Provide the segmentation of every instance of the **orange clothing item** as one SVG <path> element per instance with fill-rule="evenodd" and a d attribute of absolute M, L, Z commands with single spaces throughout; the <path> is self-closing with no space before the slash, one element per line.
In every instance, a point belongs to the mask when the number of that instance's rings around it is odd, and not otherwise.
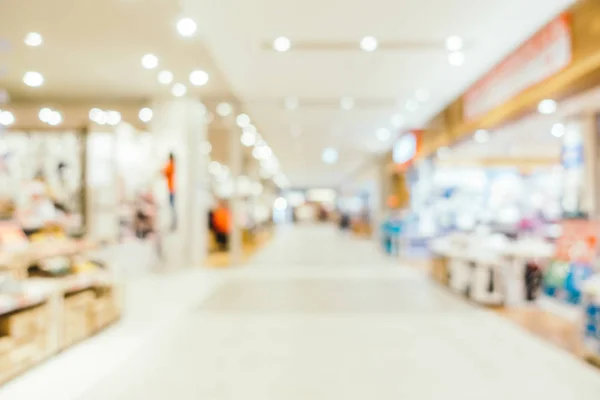
<path fill-rule="evenodd" d="M 213 224 L 216 230 L 220 233 L 230 233 L 231 218 L 229 210 L 222 207 L 218 207 L 213 213 Z"/>
<path fill-rule="evenodd" d="M 170 193 L 175 193 L 175 165 L 174 163 L 171 159 L 163 169 L 163 174 L 165 177 L 167 181 L 168 189 Z"/>

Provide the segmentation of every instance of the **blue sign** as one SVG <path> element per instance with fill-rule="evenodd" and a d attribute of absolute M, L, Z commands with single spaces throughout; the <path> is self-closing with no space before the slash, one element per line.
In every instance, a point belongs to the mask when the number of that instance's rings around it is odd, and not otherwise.
<path fill-rule="evenodd" d="M 579 144 L 572 147 L 563 147 L 561 156 L 562 164 L 565 169 L 577 169 L 582 167 L 584 163 L 584 150 L 582 144 Z"/>

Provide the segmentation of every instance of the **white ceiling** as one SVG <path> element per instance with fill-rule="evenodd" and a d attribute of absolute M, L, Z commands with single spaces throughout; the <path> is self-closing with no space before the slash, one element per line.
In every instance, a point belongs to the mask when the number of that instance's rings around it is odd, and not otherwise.
<path fill-rule="evenodd" d="M 399 110 L 408 118 L 408 127 L 420 126 L 505 55 L 573 1 L 567 0 L 410 0 L 392 2 L 385 0 L 258 0 L 241 2 L 236 0 L 184 0 L 185 12 L 198 21 L 202 36 L 249 114 L 278 156 L 291 183 L 300 186 L 321 186 L 336 185 L 368 159 L 376 149 L 380 149 L 375 133 L 381 127 L 391 128 L 390 117 Z M 461 69 L 449 66 L 444 45 L 445 38 L 454 34 L 462 36 L 466 42 L 466 63 Z M 409 113 L 401 107 L 421 87 L 431 92 L 431 99 L 415 113 Z M 292 50 L 286 53 L 276 53 L 265 46 L 278 36 L 288 36 L 292 42 Z M 371 53 L 362 52 L 357 45 L 366 34 L 379 38 L 382 50 Z M 320 160 L 321 150 L 328 145 L 339 149 L 340 159 L 335 166 L 324 165 Z M 350 111 L 340 111 L 339 101 L 344 95 L 356 98 L 356 108 Z M 298 96 L 301 108 L 288 112 L 283 106 L 286 96 Z M 295 139 L 290 132 L 292 126 L 300 127 L 303 133 Z M 303 49 L 293 50 L 294 43 L 302 45 Z"/>
<path fill-rule="evenodd" d="M 169 88 L 156 83 L 156 71 L 142 70 L 139 60 L 144 53 L 153 52 L 161 59 L 161 65 L 173 71 L 177 81 L 186 81 L 190 71 L 200 67 L 211 74 L 208 86 L 191 89 L 190 94 L 208 100 L 210 105 L 221 99 L 240 98 L 243 107 L 273 149 L 291 183 L 296 186 L 336 186 L 391 142 L 381 144 L 374 133 L 381 127 L 391 128 L 390 117 L 400 111 L 407 117 L 407 128 L 420 126 L 510 51 L 573 0 L 370 0 L 255 0 L 251 1 L 229 0 L 52 0 L 2 0 L 0 4 L 0 38 L 9 41 L 9 50 L 0 52 L 0 66 L 7 66 L 6 74 L 0 73 L 0 87 L 6 87 L 15 98 L 145 98 L 169 96 Z M 466 64 L 459 69 L 448 65 L 444 43 L 446 36 L 461 35 L 466 41 Z M 176 20 L 186 14 L 198 23 L 198 36 L 188 39 L 179 38 L 175 29 Z M 413 114 L 400 107 L 420 88 L 427 88 L 432 97 Z M 266 46 L 277 36 L 286 36 L 306 49 L 293 49 L 287 53 L 275 53 Z M 26 88 L 20 80 L 26 70 L 38 70 L 46 76 L 46 84 L 39 89 Z M 379 38 L 382 49 L 370 54 L 359 50 L 358 43 L 365 34 Z M 44 34 L 45 46 L 33 49 L 24 47 L 22 39 L 29 30 Z M 328 146 L 339 148 L 340 160 L 335 166 L 324 165 L 320 158 L 322 149 Z M 349 111 L 340 111 L 339 100 L 344 96 L 355 97 L 356 107 Z M 284 110 L 284 98 L 298 96 L 300 108 L 294 111 Z M 296 138 L 290 133 L 295 130 L 302 133 Z"/>
<path fill-rule="evenodd" d="M 173 71 L 175 82 L 186 82 L 190 94 L 209 98 L 231 96 L 227 82 L 199 37 L 182 39 L 177 33 L 176 23 L 181 14 L 181 10 L 176 1 L 164 0 L 26 0 L 1 0 L 0 5 L 0 40 L 7 43 L 7 50 L 0 50 L 0 88 L 5 88 L 15 100 L 78 99 L 100 99 L 121 100 L 161 97 L 171 97 L 170 87 L 157 83 L 158 70 L 165 69 Z M 200 88 L 192 87 L 188 81 L 189 73 L 196 69 L 203 69 L 211 75 L 209 84 Z M 22 77 L 27 70 L 41 72 L 45 79 L 44 86 L 37 88 L 30 88 L 23 84 Z M 159 67 L 155 70 L 142 69 L 141 59 L 145 53 L 155 53 L 159 58 Z M 33 48 L 25 46 L 24 39 L 28 32 L 39 32 L 45 41 L 42 46 Z"/>

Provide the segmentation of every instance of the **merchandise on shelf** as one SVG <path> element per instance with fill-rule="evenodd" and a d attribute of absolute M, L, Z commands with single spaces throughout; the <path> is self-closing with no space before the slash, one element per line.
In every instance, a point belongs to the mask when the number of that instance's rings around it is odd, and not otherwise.
<path fill-rule="evenodd" d="M 9 261 L 0 266 L 0 384 L 3 383 L 63 349 L 93 334 L 119 318 L 120 312 L 118 289 L 109 272 L 101 264 L 90 261 L 83 253 L 95 247 L 88 242 L 66 238 L 63 232 L 45 231 L 38 233 L 28 242 L 23 234 L 17 234 L 18 226 L 13 222 L 5 222 L 0 228 L 0 259 Z"/>

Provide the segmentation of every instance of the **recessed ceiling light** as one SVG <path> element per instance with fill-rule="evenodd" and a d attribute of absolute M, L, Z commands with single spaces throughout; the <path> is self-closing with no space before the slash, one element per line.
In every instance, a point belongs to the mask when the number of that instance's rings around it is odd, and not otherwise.
<path fill-rule="evenodd" d="M 145 55 L 144 55 L 141 62 L 143 67 L 147 69 L 153 69 L 157 67 L 159 62 L 158 58 L 153 54 L 149 53 Z"/>
<path fill-rule="evenodd" d="M 419 102 L 413 99 L 410 99 L 406 101 L 405 106 L 406 110 L 410 112 L 415 112 L 418 110 L 419 106 Z"/>
<path fill-rule="evenodd" d="M 30 72 L 26 72 L 23 78 L 23 82 L 28 86 L 33 87 L 38 87 L 43 85 L 44 81 L 44 77 L 38 72 L 32 71 L 28 71 Z"/>
<path fill-rule="evenodd" d="M 261 160 L 260 163 L 262 168 L 268 171 L 272 174 L 276 174 L 278 172 L 279 168 L 279 164 L 278 160 L 274 157 L 269 158 L 264 160 Z"/>
<path fill-rule="evenodd" d="M 298 109 L 299 105 L 299 99 L 296 97 L 291 96 L 286 98 L 284 103 L 287 110 L 293 110 Z"/>
<path fill-rule="evenodd" d="M 46 121 L 49 125 L 56 126 L 61 124 L 63 120 L 62 115 L 59 111 L 52 110 L 48 117 L 47 121 Z"/>
<path fill-rule="evenodd" d="M 557 123 L 553 125 L 551 129 L 551 134 L 555 137 L 559 138 L 565 135 L 565 125 L 561 123 Z"/>
<path fill-rule="evenodd" d="M 99 125 L 103 125 L 107 123 L 108 116 L 106 111 L 96 108 L 94 108 L 90 110 L 89 115 L 90 120 L 94 122 Z"/>
<path fill-rule="evenodd" d="M 207 84 L 209 80 L 209 74 L 204 71 L 200 70 L 195 70 L 190 74 L 189 79 L 192 84 L 196 86 L 203 86 Z"/>
<path fill-rule="evenodd" d="M 477 130 L 475 133 L 474 138 L 477 143 L 484 143 L 488 141 L 489 139 L 489 132 L 486 130 L 480 129 L 482 130 Z"/>
<path fill-rule="evenodd" d="M 201 145 L 201 146 L 200 150 L 202 154 L 207 155 L 208 155 L 211 153 L 212 149 L 212 144 L 208 141 L 204 141 Z"/>
<path fill-rule="evenodd" d="M 217 114 L 222 117 L 230 116 L 233 111 L 233 108 L 231 104 L 226 102 L 222 102 L 217 105 L 216 110 Z"/>
<path fill-rule="evenodd" d="M 41 121 L 50 125 L 55 126 L 59 125 L 63 120 L 61 113 L 52 109 L 48 108 L 43 108 L 38 112 L 38 117 Z"/>
<path fill-rule="evenodd" d="M 172 88 L 171 90 L 172 94 L 176 97 L 180 97 L 184 96 L 187 92 L 187 88 L 184 84 L 180 83 L 175 83 Z"/>
<path fill-rule="evenodd" d="M 39 46 L 43 44 L 43 40 L 42 35 L 36 32 L 29 32 L 25 37 L 24 41 L 26 45 L 31 47 L 35 47 Z"/>
<path fill-rule="evenodd" d="M 459 51 L 455 51 L 457 52 L 453 52 L 448 55 L 448 60 L 450 64 L 451 65 L 456 67 L 461 66 L 463 65 L 465 61 L 465 54 Z"/>
<path fill-rule="evenodd" d="M 541 101 L 538 105 L 538 110 L 541 114 L 548 115 L 552 114 L 557 111 L 558 105 L 556 101 L 551 99 L 546 99 Z"/>
<path fill-rule="evenodd" d="M 236 122 L 239 127 L 243 128 L 249 125 L 250 125 L 251 121 L 249 116 L 246 114 L 239 114 L 236 118 Z"/>
<path fill-rule="evenodd" d="M 107 111 L 107 123 L 110 125 L 114 126 L 118 125 L 121 121 L 121 115 L 118 111 L 114 111 L 110 110 L 112 111 Z"/>
<path fill-rule="evenodd" d="M 403 125 L 404 127 L 405 119 L 403 115 L 398 113 L 399 114 L 394 114 L 391 119 L 391 123 L 393 127 L 397 128 L 401 128 Z"/>
<path fill-rule="evenodd" d="M 147 107 L 145 107 L 140 110 L 138 115 L 140 120 L 145 123 L 150 122 L 153 116 L 153 110 Z"/>
<path fill-rule="evenodd" d="M 291 49 L 291 41 L 286 37 L 279 37 L 275 39 L 273 43 L 273 47 L 276 51 L 281 52 L 285 52 Z"/>
<path fill-rule="evenodd" d="M 38 116 L 39 120 L 47 123 L 53 110 L 49 108 L 43 108 L 39 110 Z"/>
<path fill-rule="evenodd" d="M 446 47 L 448 51 L 452 52 L 456 52 L 462 50 L 463 46 L 463 39 L 458 36 L 454 35 L 449 37 L 446 40 Z"/>
<path fill-rule="evenodd" d="M 158 75 L 158 79 L 159 83 L 166 85 L 170 84 L 173 80 L 173 74 L 172 72 L 167 70 L 162 70 L 164 71 L 160 71 Z"/>
<path fill-rule="evenodd" d="M 9 126 L 15 123 L 15 118 L 12 112 L 4 110 L 0 110 L 0 125 L 5 126 Z"/>
<path fill-rule="evenodd" d="M 334 164 L 338 161 L 339 155 L 336 149 L 331 147 L 330 147 L 323 149 L 322 156 L 322 161 L 327 164 Z"/>
<path fill-rule="evenodd" d="M 370 52 L 375 51 L 378 47 L 378 41 L 375 37 L 371 36 L 365 36 L 367 37 L 363 37 L 360 43 L 360 46 L 362 50 Z"/>
<path fill-rule="evenodd" d="M 377 132 L 376 134 L 378 139 L 383 142 L 384 142 L 390 139 L 391 133 L 389 129 L 385 128 L 380 128 Z"/>
<path fill-rule="evenodd" d="M 177 23 L 177 29 L 181 36 L 188 37 L 192 36 L 196 31 L 197 30 L 197 26 L 195 22 L 190 18 L 181 18 Z"/>
<path fill-rule="evenodd" d="M 415 93 L 415 97 L 418 101 L 423 103 L 428 101 L 430 97 L 430 95 L 429 91 L 425 88 L 418 88 Z"/>
<path fill-rule="evenodd" d="M 256 142 L 256 134 L 248 131 L 244 131 L 246 132 L 243 132 L 240 138 L 241 142 L 244 146 L 249 147 L 253 146 Z"/>
<path fill-rule="evenodd" d="M 340 101 L 340 107 L 345 110 L 350 110 L 354 107 L 355 103 L 354 99 L 351 97 L 343 97 Z"/>
<path fill-rule="evenodd" d="M 253 157 L 259 160 L 263 160 L 267 159 L 272 156 L 272 151 L 270 147 L 263 141 L 258 141 L 255 146 L 252 153 Z"/>

